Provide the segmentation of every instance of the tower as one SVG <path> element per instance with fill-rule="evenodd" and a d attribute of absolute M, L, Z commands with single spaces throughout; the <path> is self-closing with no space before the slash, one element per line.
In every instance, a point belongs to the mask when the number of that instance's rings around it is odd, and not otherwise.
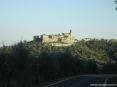
<path fill-rule="evenodd" d="M 70 28 L 70 39 L 72 39 L 72 30 Z"/>
<path fill-rule="evenodd" d="M 72 31 L 70 28 L 70 33 L 71 35 Z"/>

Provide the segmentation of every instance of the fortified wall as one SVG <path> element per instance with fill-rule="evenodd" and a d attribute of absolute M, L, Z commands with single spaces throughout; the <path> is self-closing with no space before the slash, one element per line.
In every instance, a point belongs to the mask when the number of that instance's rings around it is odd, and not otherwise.
<path fill-rule="evenodd" d="M 39 36 L 34 36 L 34 40 L 38 40 L 38 39 L 43 43 L 48 43 L 52 45 L 53 46 L 69 46 L 74 44 L 75 43 L 75 39 L 72 34 L 72 33 L 71 29 L 69 33 L 65 33 L 53 35 L 50 35 L 42 34 L 39 39 Z"/>

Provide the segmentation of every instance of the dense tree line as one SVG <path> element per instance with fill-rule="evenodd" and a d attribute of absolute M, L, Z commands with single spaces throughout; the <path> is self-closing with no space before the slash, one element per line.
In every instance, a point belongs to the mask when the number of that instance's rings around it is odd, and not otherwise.
<path fill-rule="evenodd" d="M 35 41 L 28 42 L 24 41 L 25 42 L 19 42 L 19 43 L 12 46 L 2 46 L 0 49 L 0 87 L 31 87 L 31 85 L 38 84 L 43 83 L 41 82 L 49 81 L 57 79 L 75 75 L 85 74 L 89 74 L 108 73 L 117 73 L 117 69 L 116 71 L 117 65 L 117 41 L 112 39 L 113 40 L 107 40 L 103 39 L 97 40 L 99 39 L 93 39 L 86 41 L 82 39 L 83 40 L 79 41 L 74 45 L 69 47 L 55 47 L 48 44 L 43 44 L 39 42 Z"/>

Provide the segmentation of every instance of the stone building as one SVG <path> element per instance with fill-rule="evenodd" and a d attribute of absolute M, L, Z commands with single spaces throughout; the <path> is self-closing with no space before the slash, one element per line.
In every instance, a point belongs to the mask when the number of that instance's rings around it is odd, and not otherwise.
<path fill-rule="evenodd" d="M 75 39 L 72 34 L 72 33 L 71 29 L 69 33 L 65 33 L 53 35 L 50 35 L 42 34 L 39 39 L 39 36 L 34 36 L 34 40 L 40 39 L 39 40 L 43 43 L 49 43 L 53 46 L 68 46 L 72 45 L 75 41 Z"/>

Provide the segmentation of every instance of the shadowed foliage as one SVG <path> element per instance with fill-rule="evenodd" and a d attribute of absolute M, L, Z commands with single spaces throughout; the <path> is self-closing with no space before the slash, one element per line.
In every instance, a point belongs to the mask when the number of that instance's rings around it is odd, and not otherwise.
<path fill-rule="evenodd" d="M 86 74 L 91 74 L 106 73 L 110 73 L 112 74 L 117 72 L 116 70 L 117 66 L 117 40 L 112 40 L 114 39 L 109 40 L 101 39 L 93 39 L 86 41 L 82 39 L 83 40 L 79 41 L 74 45 L 70 47 L 55 47 L 48 44 L 43 44 L 37 41 L 27 42 L 21 42 L 15 45 L 11 46 L 4 46 L 0 48 L 0 87 L 31 87 L 31 86 L 36 84 L 40 84 L 46 81 L 49 81 L 61 78 L 75 75 Z"/>
<path fill-rule="evenodd" d="M 116 5 L 117 5 L 117 0 L 114 1 Z M 117 6 L 116 7 L 115 9 L 117 10 Z"/>

